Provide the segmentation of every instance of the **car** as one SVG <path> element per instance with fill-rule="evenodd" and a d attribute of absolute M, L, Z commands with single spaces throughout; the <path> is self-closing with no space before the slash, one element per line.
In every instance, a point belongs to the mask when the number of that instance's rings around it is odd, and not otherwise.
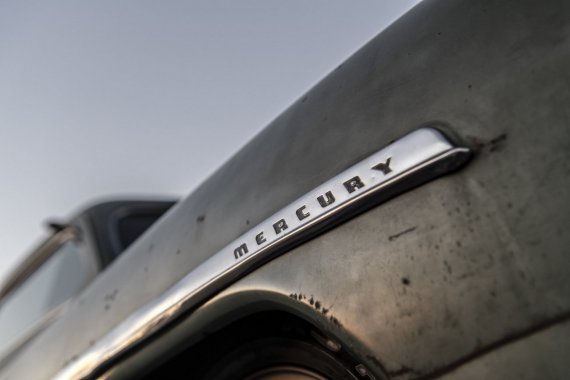
<path fill-rule="evenodd" d="M 171 379 L 281 379 L 564 379 L 570 370 L 570 281 L 569 238 L 570 138 L 568 102 L 570 98 L 570 3 L 562 1 L 425 0 L 367 44 L 292 105 L 191 194 L 176 204 L 67 302 L 66 307 L 1 362 L 0 379 Z"/>

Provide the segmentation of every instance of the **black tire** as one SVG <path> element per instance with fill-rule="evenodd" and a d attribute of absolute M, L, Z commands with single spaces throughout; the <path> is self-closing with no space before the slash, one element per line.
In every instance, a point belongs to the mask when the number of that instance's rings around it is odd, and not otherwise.
<path fill-rule="evenodd" d="M 222 357 L 206 374 L 205 379 L 220 380 L 259 380 L 267 378 L 277 378 L 277 374 L 287 374 L 293 379 L 312 379 L 353 380 L 357 378 L 350 367 L 333 356 L 324 348 L 316 343 L 306 341 L 283 338 L 264 338 L 241 345 Z"/>

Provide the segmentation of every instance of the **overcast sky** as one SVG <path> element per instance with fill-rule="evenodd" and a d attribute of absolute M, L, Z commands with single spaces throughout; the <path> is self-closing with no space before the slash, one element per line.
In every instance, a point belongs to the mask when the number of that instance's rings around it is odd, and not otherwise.
<path fill-rule="evenodd" d="M 0 212 L 0 279 L 46 235 L 42 223 L 49 217 L 67 217 L 87 202 L 109 195 L 186 195 L 289 105 L 361 46 L 414 5 L 419 0 L 317 0 L 129 1 L 103 0 L 84 1 L 2 0 L 0 4 Z"/>

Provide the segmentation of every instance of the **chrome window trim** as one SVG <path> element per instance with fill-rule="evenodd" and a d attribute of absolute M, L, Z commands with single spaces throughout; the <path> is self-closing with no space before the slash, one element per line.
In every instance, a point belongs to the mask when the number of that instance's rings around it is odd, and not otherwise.
<path fill-rule="evenodd" d="M 76 239 L 79 237 L 78 231 L 73 227 L 66 227 L 49 238 L 38 247 L 32 255 L 28 257 L 16 267 L 2 285 L 0 292 L 0 306 L 5 298 L 22 284 L 46 262 L 51 258 L 54 253 L 58 251 L 61 246 L 68 241 Z"/>

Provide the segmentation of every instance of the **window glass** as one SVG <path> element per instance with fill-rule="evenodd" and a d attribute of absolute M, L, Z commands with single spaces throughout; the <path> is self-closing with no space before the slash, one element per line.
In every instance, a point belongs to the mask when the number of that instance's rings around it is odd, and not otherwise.
<path fill-rule="evenodd" d="M 148 229 L 162 214 L 148 214 L 132 215 L 120 218 L 118 222 L 118 234 L 120 242 L 120 250 L 122 251 L 125 249 Z"/>
<path fill-rule="evenodd" d="M 57 249 L 46 262 L 41 265 L 35 272 L 1 301 L 0 308 L 0 357 L 4 351 L 21 337 L 48 312 L 76 294 L 90 281 L 94 274 L 92 261 L 85 250 L 75 240 L 68 240 Z"/>

